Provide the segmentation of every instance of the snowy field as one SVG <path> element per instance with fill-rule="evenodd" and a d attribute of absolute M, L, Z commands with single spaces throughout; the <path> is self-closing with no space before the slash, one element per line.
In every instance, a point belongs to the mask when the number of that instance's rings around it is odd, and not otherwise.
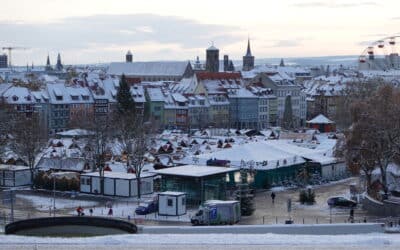
<path fill-rule="evenodd" d="M 159 221 L 184 222 L 190 222 L 191 214 L 195 214 L 195 210 L 188 210 L 186 214 L 181 216 L 159 216 L 155 213 L 144 215 L 136 215 L 134 212 L 138 205 L 137 201 L 133 199 L 124 201 L 124 198 L 119 200 L 111 200 L 109 201 L 112 206 L 113 212 L 112 217 L 117 218 L 126 219 L 130 218 L 136 220 L 136 223 L 141 223 L 142 220 Z M 56 213 L 60 215 L 64 214 L 71 215 L 76 215 L 76 209 L 79 205 L 84 209 L 84 213 L 88 216 L 90 215 L 89 211 L 90 207 L 93 211 L 93 216 L 108 216 L 109 209 L 106 205 L 107 202 L 101 202 L 78 199 L 64 198 L 56 197 L 55 208 L 56 206 Z M 30 195 L 22 194 L 17 194 L 17 199 L 30 202 L 35 209 L 41 212 L 47 212 L 53 208 L 53 197 L 49 196 Z M 146 196 L 142 199 L 144 200 L 153 198 L 150 196 Z"/>
<path fill-rule="evenodd" d="M 189 249 L 208 249 L 213 246 L 216 249 L 241 249 L 245 248 L 256 249 L 344 249 L 400 249 L 400 238 L 398 234 L 378 234 L 352 235 L 324 236 L 302 235 L 287 235 L 267 234 L 261 235 L 245 234 L 219 234 L 187 235 L 172 234 L 158 235 L 145 234 L 129 235 L 118 235 L 98 237 L 76 238 L 52 238 L 13 236 L 0 235 L 0 249 L 70 249 L 73 247 L 75 249 Z"/>
<path fill-rule="evenodd" d="M 17 199 L 22 199 L 31 202 L 33 207 L 39 211 L 48 211 L 53 208 L 53 201 L 54 201 L 52 197 L 47 197 L 36 195 L 28 195 L 18 194 L 16 195 Z M 90 201 L 71 199 L 56 198 L 56 200 L 55 205 L 56 209 L 74 209 L 78 207 L 78 206 L 87 207 L 97 206 L 99 203 L 95 201 Z"/>

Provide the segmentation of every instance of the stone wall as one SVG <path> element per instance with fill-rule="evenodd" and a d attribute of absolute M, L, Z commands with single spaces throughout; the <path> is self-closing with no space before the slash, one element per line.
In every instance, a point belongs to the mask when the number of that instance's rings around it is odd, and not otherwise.
<path fill-rule="evenodd" d="M 363 200 L 362 201 L 362 205 L 364 210 L 365 210 L 370 214 L 376 215 L 377 216 L 381 216 L 388 217 L 390 216 L 395 217 L 400 215 L 400 203 L 398 203 L 394 201 L 386 200 L 382 202 L 380 202 L 374 199 L 367 195 L 365 195 Z"/>

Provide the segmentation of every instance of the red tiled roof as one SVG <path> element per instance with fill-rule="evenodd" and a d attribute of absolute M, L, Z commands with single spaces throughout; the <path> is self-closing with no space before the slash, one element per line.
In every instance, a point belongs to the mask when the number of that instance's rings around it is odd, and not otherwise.
<path fill-rule="evenodd" d="M 126 80 L 129 85 L 136 84 L 137 84 L 141 83 L 141 79 L 136 77 L 132 77 L 126 76 Z"/>
<path fill-rule="evenodd" d="M 196 75 L 197 79 L 200 80 L 213 80 L 230 79 L 235 79 L 242 78 L 242 76 L 240 72 L 197 72 Z"/>

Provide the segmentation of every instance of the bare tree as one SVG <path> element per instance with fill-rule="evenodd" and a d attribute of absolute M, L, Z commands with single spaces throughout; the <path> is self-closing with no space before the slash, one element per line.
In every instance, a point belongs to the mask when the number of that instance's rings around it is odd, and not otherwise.
<path fill-rule="evenodd" d="M 89 125 L 85 128 L 90 132 L 90 136 L 88 137 L 88 141 L 87 145 L 89 146 L 90 150 L 87 156 L 89 160 L 93 161 L 95 170 L 99 170 L 100 184 L 100 194 L 104 194 L 104 170 L 105 164 L 107 160 L 107 146 L 111 139 L 112 138 L 110 122 L 111 118 L 107 115 L 105 115 L 92 120 L 92 122 L 86 123 Z"/>
<path fill-rule="evenodd" d="M 383 84 L 383 81 L 366 80 L 364 81 L 355 81 L 347 83 L 345 88 L 341 91 L 340 96 L 338 96 L 336 100 L 336 104 L 335 121 L 338 128 L 345 130 L 349 128 L 352 123 L 352 116 L 350 108 L 353 104 L 358 102 L 363 101 L 372 96 L 376 91 L 379 85 Z"/>
<path fill-rule="evenodd" d="M 399 114 L 400 110 L 399 106 L 400 102 L 400 91 L 389 85 L 382 85 L 377 92 L 365 100 L 354 103 L 351 107 L 351 118 L 353 122 L 350 130 L 348 131 L 346 141 L 346 157 L 350 166 L 358 166 L 366 175 L 370 186 L 370 175 L 375 168 L 379 168 L 381 173 L 381 182 L 385 191 L 387 191 L 386 174 L 387 166 L 399 156 L 400 142 L 400 121 Z"/>
<path fill-rule="evenodd" d="M 138 198 L 141 198 L 141 176 L 142 172 L 145 162 L 145 154 L 147 153 L 149 144 L 151 140 L 150 131 L 151 124 L 145 122 L 142 126 L 138 126 L 136 129 L 136 133 L 134 139 L 133 137 L 131 160 L 136 176 L 137 182 L 137 186 Z"/>
<path fill-rule="evenodd" d="M 33 113 L 28 117 L 24 114 L 16 114 L 13 126 L 11 133 L 12 136 L 11 149 L 20 157 L 27 163 L 31 173 L 31 180 L 33 185 L 34 176 L 36 172 L 35 166 L 35 162 L 36 158 L 46 145 L 47 141 L 47 132 L 41 124 L 40 122 L 40 118 L 38 113 Z"/>
<path fill-rule="evenodd" d="M 10 137 L 10 129 L 12 128 L 11 124 L 13 118 L 11 114 L 11 109 L 10 105 L 9 105 L 2 100 L 0 100 L 0 155 L 4 153 L 7 149 Z"/>

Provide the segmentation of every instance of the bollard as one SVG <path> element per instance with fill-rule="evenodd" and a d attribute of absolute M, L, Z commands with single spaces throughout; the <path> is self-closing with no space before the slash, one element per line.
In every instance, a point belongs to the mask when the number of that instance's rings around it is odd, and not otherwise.
<path fill-rule="evenodd" d="M 316 218 L 316 224 L 318 224 L 318 218 Z"/>
<path fill-rule="evenodd" d="M 263 216 L 263 223 L 261 224 L 265 224 L 265 216 Z"/>
<path fill-rule="evenodd" d="M 276 216 L 276 224 L 278 224 L 278 218 Z"/>
<path fill-rule="evenodd" d="M 303 216 L 302 222 L 303 220 L 303 224 L 305 224 L 305 221 Z"/>

